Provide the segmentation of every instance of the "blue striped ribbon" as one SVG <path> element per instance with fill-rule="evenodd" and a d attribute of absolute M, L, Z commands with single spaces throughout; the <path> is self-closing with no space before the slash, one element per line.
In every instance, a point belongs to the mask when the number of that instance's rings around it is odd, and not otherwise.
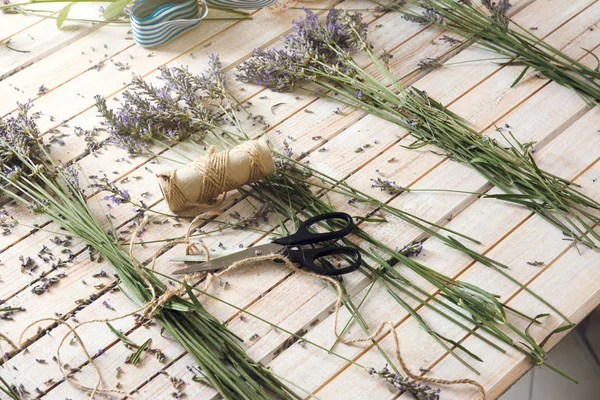
<path fill-rule="evenodd" d="M 271 5 L 277 2 L 279 0 L 207 0 L 207 4 L 223 8 L 235 8 L 252 9 L 256 9 L 266 7 Z"/>
<path fill-rule="evenodd" d="M 202 1 L 202 9 L 201 11 L 197 0 L 142 0 L 135 3 L 131 9 L 131 17 L 130 17 L 134 42 L 145 47 L 153 47 L 165 44 L 187 30 L 197 26 L 206 15 L 208 11 L 206 4 Z"/>

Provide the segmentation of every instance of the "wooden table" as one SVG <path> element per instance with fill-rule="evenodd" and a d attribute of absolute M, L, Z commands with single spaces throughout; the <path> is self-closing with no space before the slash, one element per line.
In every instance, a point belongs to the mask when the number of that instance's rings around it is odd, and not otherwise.
<path fill-rule="evenodd" d="M 234 69 L 255 47 L 272 45 L 291 28 L 291 21 L 304 13 L 299 9 L 278 13 L 265 10 L 254 12 L 250 21 L 210 20 L 161 48 L 150 50 L 134 45 L 126 26 L 68 23 L 59 31 L 53 19 L 0 14 L 0 116 L 15 111 L 15 102 L 30 99 L 43 114 L 39 122 L 42 132 L 57 127 L 65 137 L 53 133 L 52 155 L 64 161 L 76 159 L 84 174 L 104 174 L 159 211 L 166 211 L 153 173 L 174 166 L 168 160 L 129 156 L 114 146 L 89 155 L 86 138 L 74 128 L 98 126 L 93 95 L 104 95 L 114 108 L 133 73 L 154 81 L 158 67 L 187 65 L 192 72 L 200 72 L 207 65 L 207 53 L 218 53 L 228 71 L 231 91 L 271 124 L 265 135 L 278 147 L 287 139 L 297 156 L 307 151 L 310 164 L 363 190 L 383 201 L 481 240 L 476 250 L 511 266 L 510 274 L 550 301 L 577 323 L 600 302 L 600 254 L 564 239 L 562 233 L 525 208 L 471 195 L 442 192 L 410 192 L 395 197 L 371 187 L 370 179 L 383 176 L 405 187 L 497 193 L 480 175 L 427 149 L 408 150 L 398 145 L 404 130 L 364 113 L 303 92 L 277 93 L 234 81 Z M 364 12 L 376 50 L 392 52 L 391 68 L 397 77 L 412 71 L 423 58 L 438 57 L 446 63 L 442 69 L 413 73 L 406 79 L 465 118 L 482 133 L 493 133 L 495 125 L 508 128 L 523 142 L 536 141 L 536 158 L 542 168 L 581 184 L 585 193 L 600 198 L 600 110 L 588 106 L 577 94 L 530 72 L 514 89 L 509 86 L 523 70 L 486 60 L 495 55 L 474 45 L 455 53 L 443 39 L 445 31 L 406 22 L 398 13 Z M 17 343 L 22 330 L 34 320 L 76 312 L 75 300 L 98 296 L 75 314 L 79 321 L 118 316 L 136 308 L 122 292 L 109 290 L 114 277 L 92 277 L 102 271 L 113 272 L 107 263 L 91 261 L 81 242 L 73 238 L 71 249 L 79 254 L 69 268 L 54 270 L 40 259 L 36 275 L 21 274 L 19 256 L 35 256 L 44 244 L 58 255 L 60 247 L 51 241 L 53 224 L 31 234 L 31 225 L 45 220 L 10 202 L 3 209 L 22 223 L 1 238 L 0 297 L 7 305 L 27 308 L 0 324 L 0 332 Z M 382 399 L 411 398 L 391 390 L 384 380 L 302 341 L 290 341 L 290 336 L 214 300 L 202 299 L 206 307 L 242 338 L 249 355 L 293 383 L 323 399 Z M 362 310 L 371 328 L 388 319 L 396 325 L 404 357 L 412 370 L 431 369 L 428 375 L 448 379 L 468 377 L 483 383 L 490 397 L 495 399 L 532 366 L 522 355 L 508 348 L 506 354 L 496 351 L 423 307 L 418 310 L 432 328 L 462 343 L 484 360 L 474 366 L 482 373 L 477 377 L 435 343 L 379 285 L 372 287 L 362 274 L 354 274 L 345 281 L 358 302 L 371 290 Z M 321 282 L 268 264 L 226 276 L 211 289 L 215 295 L 290 331 L 302 332 L 309 340 L 330 348 L 334 341 L 331 312 L 336 296 Z M 83 326 L 80 332 L 102 373 L 105 387 L 115 388 L 119 366 L 121 390 L 138 392 L 131 398 L 168 399 L 175 390 L 170 378 L 183 378 L 188 399 L 211 399 L 216 395 L 212 389 L 191 380 L 193 360 L 157 326 L 138 327 L 132 317 L 112 322 L 138 344 L 151 337 L 153 346 L 166 354 L 165 364 L 147 355 L 139 367 L 122 364 L 129 352 L 103 323 Z M 513 18 L 571 55 L 595 66 L 595 61 L 582 48 L 597 52 L 600 41 L 600 2 L 590 0 L 513 0 Z M 43 321 L 35 341 L 9 359 L 0 373 L 9 383 L 21 384 L 36 397 L 35 388 L 48 392 L 48 399 L 85 398 L 84 394 L 64 381 L 53 359 L 58 343 L 67 330 L 63 324 L 44 334 L 55 322 Z M 545 306 L 491 270 L 435 239 L 426 239 L 420 261 L 429 267 L 497 293 L 503 302 L 532 316 L 547 311 Z M 388 224 L 367 223 L 366 230 L 396 248 L 425 237 L 421 231 L 388 216 Z M 266 235 L 250 231 L 223 230 L 203 238 L 209 248 L 247 246 L 266 239 Z M 334 351 L 366 367 L 382 368 L 386 362 L 375 347 L 337 345 Z M 65 346 L 62 361 L 82 370 L 75 375 L 80 383 L 92 386 L 96 376 L 77 345 Z M 142 237 L 145 241 L 181 235 L 186 227 L 168 218 L 156 218 Z M 473 399 L 479 396 L 470 386 L 442 386 L 442 399 Z M 231 221 L 234 211 L 251 218 L 259 205 L 243 201 L 226 207 L 220 220 Z M 114 223 L 131 232 L 132 206 L 122 205 L 111 208 Z M 30 291 L 40 280 L 40 272 L 48 278 L 63 273 L 67 275 L 41 296 Z M 554 314 L 530 331 L 539 341 L 562 322 Z M 75 4 L 72 16 L 97 16 L 98 3 Z M 167 258 L 184 250 L 177 248 L 160 257 L 157 269 L 166 273 L 176 268 Z M 338 7 L 358 9 L 373 7 L 369 1 L 345 0 Z M 338 209 L 360 214 L 342 198 L 331 196 L 330 200 Z M 157 243 L 135 249 L 139 259 L 148 259 L 156 249 Z M 386 332 L 377 341 L 392 356 L 393 342 Z M 101 195 L 89 204 L 100 214 L 106 207 Z M 273 214 L 261 222 L 267 230 L 277 225 Z M 360 328 L 352 324 L 348 336 L 363 336 Z M 562 337 L 556 334 L 546 346 L 550 349 Z M 47 4 L 42 8 L 59 10 L 64 4 Z M 219 227 L 213 222 L 202 229 L 210 231 Z M 515 318 L 515 323 L 525 329 L 526 321 Z M 99 130 L 96 140 L 104 140 L 106 133 Z M 326 8 L 335 2 L 317 3 Z M 342 323 L 349 315 L 341 310 Z"/>

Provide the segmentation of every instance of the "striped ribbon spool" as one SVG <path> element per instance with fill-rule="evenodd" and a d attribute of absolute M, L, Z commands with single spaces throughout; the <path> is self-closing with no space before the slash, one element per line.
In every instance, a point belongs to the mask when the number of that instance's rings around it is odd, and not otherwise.
<path fill-rule="evenodd" d="M 225 8 L 255 9 L 266 7 L 271 5 L 277 3 L 278 0 L 207 0 L 207 3 L 216 7 Z"/>
<path fill-rule="evenodd" d="M 197 26 L 203 18 L 207 15 L 208 9 L 207 5 L 201 0 L 202 8 L 201 11 L 197 0 L 142 0 L 135 3 L 131 8 L 131 14 L 130 19 L 132 28 L 133 38 L 136 43 L 145 47 L 153 47 L 165 44 L 187 30 Z"/>

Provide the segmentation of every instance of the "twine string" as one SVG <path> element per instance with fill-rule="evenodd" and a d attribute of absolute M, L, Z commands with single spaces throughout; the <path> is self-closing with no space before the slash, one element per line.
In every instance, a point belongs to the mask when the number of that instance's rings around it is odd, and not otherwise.
<path fill-rule="evenodd" d="M 141 231 L 148 221 L 146 216 L 134 232 L 130 240 L 129 249 L 130 260 L 134 269 L 146 284 L 152 295 L 152 300 L 143 306 L 128 313 L 110 318 L 96 319 L 80 322 L 73 326 L 64 320 L 52 317 L 43 318 L 33 321 L 23 329 L 19 338 L 19 347 L 23 346 L 23 337 L 29 329 L 40 322 L 51 321 L 67 326 L 68 331 L 62 338 L 57 348 L 57 363 L 63 378 L 73 386 L 85 392 L 90 392 L 90 400 L 97 394 L 105 394 L 114 393 L 128 396 L 127 392 L 118 389 L 102 388 L 102 375 L 93 357 L 89 352 L 77 330 L 83 326 L 96 323 L 107 323 L 123 319 L 141 313 L 144 318 L 152 318 L 159 310 L 161 306 L 167 302 L 175 295 L 181 294 L 179 288 L 166 290 L 162 295 L 157 297 L 155 288 L 142 270 L 140 265 L 133 255 L 133 244 Z M 94 386 L 86 386 L 76 381 L 70 372 L 65 372 L 61 358 L 61 350 L 71 333 L 83 351 L 89 364 L 94 368 L 96 379 Z M 166 248 L 179 244 L 186 244 L 186 255 L 193 251 L 201 250 L 210 261 L 210 253 L 207 247 L 203 244 L 198 248 L 198 243 L 193 243 L 190 238 L 195 225 L 202 215 L 198 215 L 189 225 L 184 239 L 169 241 L 156 250 L 152 258 L 150 269 L 154 269 L 158 257 L 163 253 Z M 194 278 L 199 274 L 185 275 Z M 16 348 L 13 343 L 8 342 Z"/>
<path fill-rule="evenodd" d="M 410 378 L 416 381 L 447 385 L 466 384 L 474 386 L 480 393 L 483 400 L 486 400 L 486 392 L 482 385 L 476 381 L 468 378 L 450 380 L 438 378 L 422 376 L 413 373 L 405 362 L 401 354 L 400 341 L 393 322 L 389 321 L 385 321 L 381 323 L 374 333 L 368 336 L 349 339 L 342 338 L 338 331 L 339 313 L 343 303 L 343 291 L 339 282 L 335 279 L 329 276 L 321 275 L 298 268 L 285 256 L 277 254 L 248 258 L 234 263 L 227 268 L 215 274 L 209 273 L 206 280 L 204 290 L 206 291 L 214 279 L 218 278 L 227 273 L 252 264 L 268 261 L 282 261 L 287 267 L 295 272 L 311 277 L 327 281 L 334 286 L 337 294 L 337 298 L 334 308 L 334 336 L 341 342 L 348 345 L 356 343 L 371 341 L 381 334 L 386 327 L 392 336 L 395 347 L 395 355 L 401 367 Z"/>
<path fill-rule="evenodd" d="M 152 295 L 151 300 L 141 307 L 126 314 L 111 318 L 89 320 L 72 326 L 66 321 L 52 317 L 39 319 L 31 323 L 23 330 L 19 339 L 19 346 L 22 345 L 23 337 L 27 330 L 37 323 L 50 320 L 66 325 L 68 330 L 61 340 L 57 349 L 57 362 L 64 379 L 76 388 L 86 392 L 90 392 L 90 400 L 98 393 L 117 393 L 128 397 L 128 392 L 117 389 L 101 388 L 102 382 L 102 374 L 77 331 L 82 326 L 94 323 L 106 323 L 122 319 L 142 312 L 145 318 L 151 318 L 160 311 L 161 307 L 175 296 L 181 296 L 187 291 L 182 282 L 175 287 L 167 289 L 158 297 L 155 288 L 142 270 L 140 265 L 133 255 L 133 247 L 134 241 L 147 222 L 145 217 L 131 237 L 129 248 L 129 255 L 133 267 L 147 285 Z M 486 392 L 482 385 L 476 381 L 468 378 L 451 380 L 417 375 L 413 373 L 405 362 L 401 353 L 400 341 L 393 322 L 385 321 L 380 324 L 374 333 L 368 336 L 349 339 L 344 338 L 338 333 L 339 313 L 343 303 L 343 291 L 339 282 L 330 276 L 320 275 L 297 267 L 285 256 L 278 254 L 271 254 L 243 259 L 216 273 L 203 273 L 185 274 L 184 281 L 191 280 L 205 276 L 204 291 L 209 289 L 214 280 L 226 274 L 248 266 L 271 261 L 281 261 L 289 269 L 297 273 L 329 282 L 335 289 L 337 296 L 334 308 L 334 334 L 337 340 L 347 345 L 372 341 L 382 333 L 387 328 L 393 339 L 395 348 L 395 355 L 401 367 L 410 378 L 416 381 L 447 385 L 466 384 L 474 386 L 481 394 L 481 399 L 486 400 Z M 64 371 L 60 356 L 60 351 L 70 333 L 73 334 L 96 373 L 96 383 L 92 388 L 75 381 L 71 374 Z M 186 255 L 193 251 L 197 252 L 201 250 L 210 261 L 210 252 L 203 243 L 200 248 L 190 238 L 196 223 L 203 215 L 198 215 L 189 225 L 184 239 L 180 239 L 169 241 L 161 246 L 154 253 L 149 270 L 154 270 L 157 259 L 166 249 L 179 244 L 186 244 Z"/>

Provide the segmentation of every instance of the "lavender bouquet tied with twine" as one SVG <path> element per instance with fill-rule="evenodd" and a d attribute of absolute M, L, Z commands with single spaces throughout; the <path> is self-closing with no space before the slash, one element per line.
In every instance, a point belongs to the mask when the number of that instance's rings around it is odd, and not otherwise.
<path fill-rule="evenodd" d="M 521 143 L 510 133 L 499 131 L 501 138 L 497 139 L 479 134 L 463 119 L 415 87 L 406 87 L 388 70 L 389 54 L 377 58 L 368 41 L 366 29 L 360 14 L 332 9 L 323 23 L 319 23 L 315 14 L 307 10 L 307 17 L 294 22 L 293 31 L 285 39 L 283 49 L 256 49 L 250 59 L 238 66 L 238 79 L 280 91 L 292 90 L 302 83 L 315 83 L 321 87 L 321 95 L 360 109 L 392 122 L 406 129 L 416 140 L 410 147 L 417 148 L 430 144 L 440 147 L 450 159 L 469 165 L 506 193 L 485 196 L 525 206 L 560 229 L 566 236 L 591 248 L 599 249 L 600 234 L 592 228 L 600 222 L 597 212 L 600 208 L 600 203 L 578 190 L 576 184 L 540 169 L 534 159 L 535 143 Z M 353 59 L 352 54 L 356 50 L 366 54 L 380 76 L 368 72 Z"/>
<path fill-rule="evenodd" d="M 269 371 L 249 358 L 240 345 L 239 340 L 220 322 L 206 311 L 187 285 L 175 293 L 169 290 L 154 272 L 144 268 L 120 244 L 114 233 L 105 229 L 96 215 L 92 213 L 87 203 L 88 196 L 78 185 L 77 171 L 74 166 L 59 165 L 50 156 L 35 124 L 35 115 L 29 115 L 30 104 L 20 105 L 20 111 L 16 117 L 0 121 L 0 190 L 8 197 L 27 206 L 33 212 L 44 215 L 71 235 L 80 238 L 96 252 L 114 266 L 121 284 L 142 307 L 137 311 L 144 315 L 144 320 L 154 317 L 179 344 L 196 360 L 206 381 L 226 399 L 238 399 L 267 400 L 275 397 L 285 399 L 301 399 Z M 100 376 L 94 387 L 84 387 L 65 372 L 66 378 L 74 385 L 92 393 L 116 393 L 127 396 L 122 390 L 102 388 Z M 63 368 L 59 357 L 58 362 L 59 368 Z M 88 361 L 93 364 L 93 358 L 88 357 Z"/>

